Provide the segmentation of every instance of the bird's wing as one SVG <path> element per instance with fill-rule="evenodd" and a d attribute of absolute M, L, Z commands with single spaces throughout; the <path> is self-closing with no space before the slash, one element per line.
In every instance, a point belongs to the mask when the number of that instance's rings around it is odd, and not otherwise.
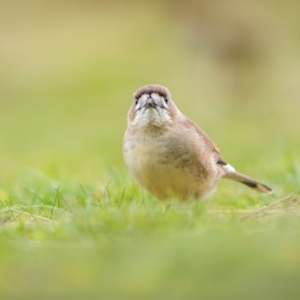
<path fill-rule="evenodd" d="M 227 165 L 227 163 L 225 159 L 222 156 L 219 149 L 216 146 L 203 130 L 195 123 L 191 120 L 188 118 L 186 117 L 182 119 L 184 123 L 184 125 L 188 128 L 192 127 L 196 132 L 199 136 L 202 141 L 204 142 L 205 146 L 209 148 L 213 153 L 215 155 L 216 163 L 223 166 Z"/>

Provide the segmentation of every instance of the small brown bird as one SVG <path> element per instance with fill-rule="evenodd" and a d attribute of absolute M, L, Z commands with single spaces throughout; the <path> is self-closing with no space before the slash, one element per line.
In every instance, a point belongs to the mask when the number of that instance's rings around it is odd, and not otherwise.
<path fill-rule="evenodd" d="M 133 177 L 148 191 L 161 200 L 176 198 L 183 201 L 192 198 L 198 199 L 211 193 L 222 176 L 242 183 L 265 194 L 271 193 L 272 189 L 261 183 L 251 178 L 237 172 L 225 160 L 221 155 L 219 150 L 203 131 L 192 121 L 180 112 L 172 100 L 171 95 L 167 88 L 157 85 L 147 85 L 137 90 L 134 94 L 134 101 L 128 113 L 128 124 L 123 143 L 123 152 L 126 164 Z"/>

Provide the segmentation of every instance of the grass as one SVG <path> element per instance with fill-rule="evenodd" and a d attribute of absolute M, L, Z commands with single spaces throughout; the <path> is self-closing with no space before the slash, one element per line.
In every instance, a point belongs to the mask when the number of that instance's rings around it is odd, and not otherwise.
<path fill-rule="evenodd" d="M 298 18 L 279 17 L 281 9 L 274 5 L 266 10 L 283 33 L 277 30 L 275 35 L 257 36 L 270 47 L 260 49 L 254 45 L 254 56 L 240 53 L 238 60 L 220 56 L 201 38 L 201 24 L 185 19 L 195 14 L 183 14 L 181 19 L 155 2 L 131 7 L 135 4 L 105 7 L 92 2 L 80 7 L 79 1 L 62 8 L 58 1 L 46 1 L 30 6 L 19 0 L 19 5 L 5 4 L 5 15 L 1 16 L 0 79 L 0 299 L 68 299 L 184 299 L 298 299 L 300 274 L 300 225 L 299 88 L 299 51 L 293 48 L 298 42 Z M 274 195 L 263 196 L 248 188 L 227 180 L 222 181 L 210 199 L 194 202 L 160 202 L 139 187 L 125 169 L 122 154 L 122 139 L 126 125 L 126 114 L 132 101 L 131 96 L 138 87 L 150 83 L 158 83 L 168 86 L 179 108 L 201 126 L 217 144 L 227 161 L 240 171 L 262 181 L 274 188 Z M 258 8 L 260 18 L 250 25 L 252 35 L 269 32 L 269 25 L 262 22 L 265 10 Z M 250 13 L 249 17 L 234 20 L 254 20 L 250 10 L 246 8 L 244 14 Z M 210 26 L 210 19 L 203 19 L 204 26 Z M 235 73 L 239 73 L 238 80 L 233 79 Z"/>
<path fill-rule="evenodd" d="M 79 182 L 73 179 L 59 181 L 31 168 L 25 172 L 15 182 L 11 182 L 10 189 L 2 192 L 0 212 L 0 261 L 1 293 L 2 297 L 38 298 L 45 294 L 50 298 L 58 297 L 119 298 L 125 299 L 140 298 L 197 298 L 201 295 L 208 299 L 212 298 L 279 299 L 283 297 L 294 299 L 298 293 L 300 236 L 299 232 L 300 196 L 294 195 L 264 197 L 239 186 L 227 188 L 227 180 L 223 182 L 213 198 L 206 201 L 181 203 L 175 202 L 160 202 L 134 184 L 128 175 L 123 174 L 119 179 L 115 173 L 106 185 L 91 181 Z M 290 177 L 291 184 L 298 186 L 298 177 Z M 21 179 L 23 186 L 18 185 Z"/>

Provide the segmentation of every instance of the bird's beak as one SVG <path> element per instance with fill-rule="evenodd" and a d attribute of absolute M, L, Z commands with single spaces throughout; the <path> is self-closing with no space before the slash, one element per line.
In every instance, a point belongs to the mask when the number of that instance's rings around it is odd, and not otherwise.
<path fill-rule="evenodd" d="M 146 102 L 145 107 L 146 108 L 150 108 L 148 107 L 156 108 L 157 106 L 157 102 L 156 104 L 155 100 L 150 97 L 149 97 Z"/>

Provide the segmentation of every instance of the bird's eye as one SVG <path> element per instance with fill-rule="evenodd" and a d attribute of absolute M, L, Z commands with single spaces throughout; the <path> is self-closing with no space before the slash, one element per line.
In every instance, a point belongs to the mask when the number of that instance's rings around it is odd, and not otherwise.
<path fill-rule="evenodd" d="M 135 105 L 139 104 L 138 103 L 138 99 L 135 100 Z"/>
<path fill-rule="evenodd" d="M 165 96 L 165 101 L 167 104 L 169 100 L 167 96 Z"/>

